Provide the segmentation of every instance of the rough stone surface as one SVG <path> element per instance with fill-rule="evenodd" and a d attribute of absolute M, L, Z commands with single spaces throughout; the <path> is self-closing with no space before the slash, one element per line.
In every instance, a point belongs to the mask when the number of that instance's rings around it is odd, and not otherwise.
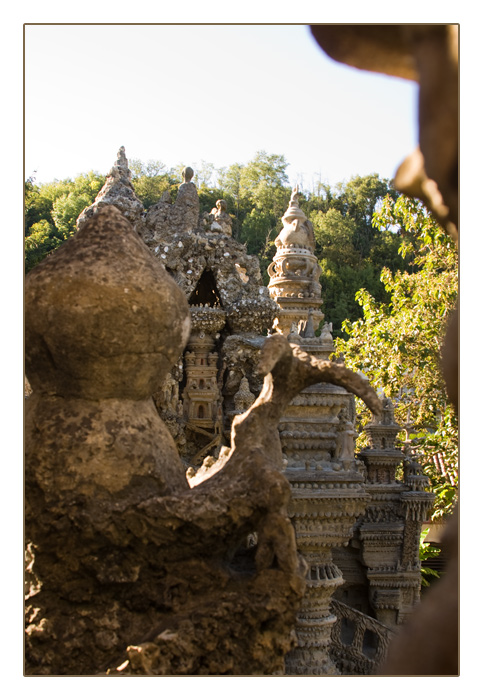
<path fill-rule="evenodd" d="M 294 187 L 288 208 L 281 220 L 285 226 L 275 240 L 277 252 L 268 269 L 268 273 L 271 279 L 268 287 L 271 298 L 275 300 L 279 308 L 274 326 L 275 330 L 287 336 L 294 325 L 299 327 L 301 323 L 307 323 L 310 316 L 310 322 L 313 326 L 311 336 L 325 315 L 320 310 L 321 302 L 320 269 L 315 254 L 315 239 L 311 223 L 299 207 L 297 187 Z"/>
<path fill-rule="evenodd" d="M 142 203 L 135 193 L 132 183 L 132 175 L 129 169 L 124 147 L 122 145 L 119 150 L 117 159 L 110 171 L 104 185 L 98 194 L 93 204 L 82 211 L 77 220 L 77 228 L 81 227 L 87 220 L 106 206 L 115 206 L 137 231 L 143 220 L 144 210 Z"/>
<path fill-rule="evenodd" d="M 247 254 L 245 247 L 231 237 L 231 219 L 224 200 L 219 200 L 213 211 L 201 213 L 196 186 L 186 181 L 180 188 L 174 204 L 163 200 L 149 209 L 141 227 L 142 237 L 148 247 L 184 292 L 189 303 L 193 329 L 187 349 L 156 393 L 156 403 L 161 416 L 166 422 L 186 463 L 197 469 L 207 454 L 218 454 L 220 449 L 229 445 L 231 421 L 237 410 L 233 403 L 243 375 L 248 380 L 250 392 L 257 395 L 263 380 L 257 373 L 258 353 L 265 334 L 271 327 L 278 308 L 263 283 L 257 258 Z M 173 397 L 177 391 L 178 407 Z M 177 387 L 168 394 L 174 382 Z M 187 169 L 187 177 L 192 175 L 191 169 Z"/>
<path fill-rule="evenodd" d="M 164 372 L 187 340 L 189 311 L 186 300 L 116 209 L 104 208 L 81 229 L 73 240 L 32 272 L 26 280 L 27 373 L 33 386 L 26 413 L 26 532 L 29 560 L 28 569 L 26 673 L 31 674 L 98 674 L 122 667 L 119 673 L 206 674 L 281 673 L 284 655 L 291 646 L 295 611 L 304 588 L 304 565 L 296 553 L 294 533 L 285 512 L 291 491 L 280 471 L 279 450 L 265 449 L 267 439 L 247 440 L 231 453 L 217 477 L 190 489 L 172 440 L 158 416 L 150 397 L 154 374 Z M 246 548 L 247 535 L 258 532 L 258 546 Z M 269 442 L 277 437 L 274 422 L 265 424 Z M 119 365 L 110 375 L 104 358 Z M 143 297 L 130 298 L 131 289 Z"/>
<path fill-rule="evenodd" d="M 304 590 L 305 565 L 296 551 L 294 532 L 286 513 L 291 491 L 281 472 L 281 449 L 276 426 L 288 401 L 306 385 L 324 379 L 346 384 L 365 398 L 373 411 L 380 410 L 378 399 L 367 383 L 341 366 L 319 361 L 291 347 L 283 337 L 269 338 L 262 351 L 260 371 L 266 375 L 263 392 L 247 413 L 234 419 L 231 447 L 197 484 L 190 488 L 173 443 L 149 398 L 153 379 L 143 366 L 156 361 L 150 356 L 139 365 L 133 358 L 143 354 L 135 345 L 137 310 L 131 308 L 122 319 L 113 300 L 121 303 L 131 287 L 150 283 L 139 317 L 164 322 L 151 296 L 177 299 L 173 333 L 167 333 L 159 355 L 178 356 L 187 337 L 188 308 L 183 296 L 146 250 L 134 231 L 115 208 L 105 208 L 82 228 L 73 241 L 32 272 L 26 280 L 27 334 L 27 374 L 34 378 L 26 416 L 26 536 L 28 544 L 28 570 L 26 670 L 29 675 L 142 674 L 281 674 L 284 656 L 293 644 L 295 613 Z M 116 358 L 119 350 L 116 332 L 122 336 L 129 359 L 122 374 L 125 384 L 137 387 L 126 394 L 114 379 L 109 384 L 91 376 L 91 355 L 95 355 L 100 325 L 99 314 L 111 332 L 104 331 L 97 353 Z M 67 307 L 74 307 L 76 320 L 83 313 L 91 320 L 83 326 L 84 373 L 79 358 L 72 364 L 68 358 L 78 339 Z M 92 280 L 96 278 L 117 325 L 111 325 L 101 306 L 91 305 Z M 83 294 L 58 293 L 45 303 L 49 288 L 61 289 L 79 279 L 87 279 Z M 134 250 L 140 279 L 128 275 Z M 59 344 L 66 344 L 58 362 L 49 362 Z M 114 268 L 109 276 L 104 265 L 106 256 Z M 57 316 L 58 337 L 50 327 Z M 73 373 L 72 391 L 66 368 Z M 165 358 L 157 371 L 166 371 Z M 152 277 L 143 282 L 147 269 Z M 89 275 L 80 273 L 87 264 Z"/>

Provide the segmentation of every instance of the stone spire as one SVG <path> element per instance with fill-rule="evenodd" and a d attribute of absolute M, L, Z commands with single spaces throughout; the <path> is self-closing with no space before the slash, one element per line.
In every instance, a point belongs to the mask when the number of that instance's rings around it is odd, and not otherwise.
<path fill-rule="evenodd" d="M 289 205 L 282 219 L 284 226 L 275 241 L 277 252 L 268 269 L 268 273 L 271 279 L 268 287 L 270 295 L 281 308 L 275 323 L 276 330 L 286 336 L 290 333 L 293 323 L 306 322 L 311 312 L 312 320 L 315 329 L 324 316 L 320 310 L 321 300 L 321 288 L 318 280 L 320 272 L 317 260 L 314 254 L 315 246 L 315 239 L 311 223 L 299 206 L 298 186 L 293 189 Z"/>
<path fill-rule="evenodd" d="M 143 219 L 144 208 L 142 203 L 138 198 L 132 184 L 132 174 L 129 168 L 124 146 L 121 146 L 117 154 L 117 158 L 108 175 L 104 185 L 98 194 L 93 204 L 82 211 L 77 220 L 78 229 L 94 214 L 100 211 L 103 207 L 111 205 L 116 207 L 131 224 L 138 233 Z"/>

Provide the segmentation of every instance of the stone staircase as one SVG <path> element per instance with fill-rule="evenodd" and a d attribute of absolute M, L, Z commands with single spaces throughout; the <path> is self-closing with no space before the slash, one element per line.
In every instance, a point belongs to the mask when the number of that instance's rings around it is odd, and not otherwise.
<path fill-rule="evenodd" d="M 335 664 L 342 675 L 370 675 L 376 673 L 379 665 L 384 661 L 390 639 L 395 635 L 393 631 L 373 618 L 337 600 L 332 600 L 331 605 L 331 611 L 338 618 L 332 628 L 331 636 L 330 655 Z"/>

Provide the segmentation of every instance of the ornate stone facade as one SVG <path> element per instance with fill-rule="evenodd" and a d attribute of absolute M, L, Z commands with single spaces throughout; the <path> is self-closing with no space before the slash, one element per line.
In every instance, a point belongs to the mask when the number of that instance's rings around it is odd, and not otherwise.
<path fill-rule="evenodd" d="M 364 428 L 369 438 L 369 446 L 359 454 L 367 469 L 367 489 L 371 496 L 371 500 L 364 515 L 358 524 L 357 535 L 360 539 L 362 560 L 367 569 L 367 577 L 369 581 L 369 600 L 375 617 L 384 624 L 393 627 L 402 623 L 419 601 L 420 583 L 419 540 L 422 523 L 427 520 L 434 498 L 433 494 L 426 492 L 430 480 L 424 475 L 420 466 L 411 456 L 406 457 L 396 446 L 396 438 L 402 427 L 394 422 L 394 412 L 391 399 L 383 397 L 383 417 L 370 423 Z M 396 469 L 404 462 L 404 481 L 396 480 Z"/>
<path fill-rule="evenodd" d="M 332 627 L 337 620 L 331 609 L 332 596 L 343 582 L 342 572 L 332 559 L 332 549 L 348 544 L 356 520 L 365 510 L 369 497 L 354 456 L 354 401 L 352 396 L 342 388 L 327 384 L 316 384 L 304 390 L 291 402 L 281 420 L 279 430 L 286 464 L 285 473 L 292 487 L 290 514 L 296 530 L 297 544 L 308 565 L 307 588 L 297 619 L 297 647 L 286 657 L 286 673 L 293 675 L 337 675 L 338 670 L 330 655 Z M 294 188 L 289 206 L 282 220 L 284 227 L 276 240 L 277 252 L 269 269 L 271 280 L 269 286 L 270 293 L 280 307 L 273 329 L 287 336 L 290 343 L 323 360 L 327 360 L 334 349 L 330 323 L 325 323 L 319 336 L 314 333 L 323 317 L 320 307 L 322 302 L 318 263 L 314 254 L 315 242 L 310 223 L 298 206 L 297 188 Z"/>
<path fill-rule="evenodd" d="M 400 624 L 419 600 L 420 574 L 418 551 L 419 533 L 433 499 L 425 490 L 429 482 L 412 463 L 414 485 L 408 494 L 408 483 L 396 482 L 395 472 L 405 456 L 394 445 L 401 428 L 394 423 L 390 399 L 383 400 L 383 417 L 366 428 L 372 447 L 357 457 L 354 452 L 355 426 L 354 398 L 342 388 L 320 383 L 304 390 L 288 405 L 279 427 L 286 467 L 284 472 L 293 488 L 290 513 L 295 527 L 298 547 L 308 564 L 307 589 L 297 620 L 297 647 L 286 657 L 286 673 L 300 675 L 321 675 L 334 674 L 344 670 L 343 664 L 336 665 L 339 647 L 334 649 L 331 630 L 336 621 L 330 601 L 339 597 L 353 606 L 353 615 L 365 614 L 390 627 Z M 318 271 L 313 234 L 305 216 L 298 206 L 296 187 L 283 220 L 284 227 L 276 240 L 277 252 L 270 267 L 270 293 L 280 307 L 273 329 L 287 336 L 290 343 L 321 359 L 327 359 L 334 350 L 330 324 L 326 322 L 317 337 L 315 331 L 323 315 L 319 309 L 322 302 L 317 277 Z"/>
<path fill-rule="evenodd" d="M 142 215 L 136 202 L 129 209 L 122 191 L 118 209 L 128 211 L 135 229 L 151 252 L 180 287 L 190 307 L 191 330 L 186 347 L 152 393 L 158 410 L 174 439 L 192 486 L 201 483 L 223 466 L 233 444 L 233 427 L 251 406 L 262 389 L 259 361 L 267 330 L 272 329 L 274 339 L 284 336 L 299 355 L 326 364 L 334 349 L 330 322 L 317 330 L 323 318 L 318 264 L 312 227 L 298 204 L 298 191 L 295 187 L 276 242 L 277 252 L 269 269 L 270 281 L 268 289 L 262 284 L 258 261 L 231 237 L 231 218 L 222 199 L 211 212 L 201 213 L 192 169 L 186 167 L 175 203 L 168 194 Z M 307 563 L 306 592 L 297 617 L 297 645 L 286 658 L 286 674 L 323 675 L 345 672 L 333 633 L 338 602 L 351 606 L 352 615 L 365 614 L 376 625 L 398 625 L 418 600 L 420 578 L 417 551 L 420 526 L 432 501 L 416 462 L 406 461 L 404 482 L 396 481 L 395 472 L 405 456 L 394 446 L 399 427 L 393 422 L 390 404 L 385 400 L 384 415 L 366 428 L 372 445 L 358 457 L 354 454 L 355 426 L 355 404 L 350 384 L 313 383 L 300 391 L 279 415 L 279 431 L 284 473 L 291 486 L 289 513 L 296 532 L 298 548 Z M 102 207 L 105 199 L 115 204 L 115 181 L 102 190 L 93 206 L 81 215 L 82 222 Z M 122 148 L 115 168 L 126 167 Z M 129 179 L 123 169 L 124 186 Z M 356 668 L 370 668 L 361 662 Z"/>

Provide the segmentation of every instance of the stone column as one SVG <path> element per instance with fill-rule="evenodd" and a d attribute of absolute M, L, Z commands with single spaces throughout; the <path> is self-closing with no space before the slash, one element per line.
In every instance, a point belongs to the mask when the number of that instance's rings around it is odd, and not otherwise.
<path fill-rule="evenodd" d="M 391 400 L 383 397 L 383 418 L 372 422 L 365 427 L 369 440 L 369 447 L 360 452 L 360 457 L 367 468 L 367 489 L 371 496 L 371 501 L 360 525 L 359 534 L 362 545 L 362 559 L 367 568 L 367 575 L 370 585 L 370 602 L 376 618 L 384 624 L 393 627 L 402 623 L 419 600 L 421 580 L 419 556 L 419 538 L 422 524 L 426 518 L 435 496 L 425 490 L 429 484 L 429 480 L 422 472 L 420 465 L 410 459 L 405 459 L 403 452 L 395 447 L 396 437 L 402 428 L 394 420 L 394 410 Z M 396 469 L 405 460 L 404 481 L 396 479 Z"/>
<path fill-rule="evenodd" d="M 337 464 L 313 470 L 287 468 L 285 474 L 292 485 L 292 498 L 289 513 L 295 526 L 297 546 L 308 565 L 306 592 L 297 617 L 296 633 L 298 642 L 296 648 L 286 656 L 286 674 L 291 675 L 338 675 L 337 670 L 329 655 L 331 630 L 336 619 L 329 609 L 333 594 L 343 582 L 342 573 L 332 560 L 332 548 L 347 545 L 356 519 L 364 512 L 369 497 L 364 487 L 362 475 L 355 471 L 337 471 Z"/>
<path fill-rule="evenodd" d="M 297 647 L 286 656 L 286 674 L 291 675 L 334 675 L 338 673 L 329 655 L 331 629 L 336 620 L 330 609 L 332 595 L 343 582 L 342 573 L 332 559 L 332 548 L 347 545 L 357 518 L 363 513 L 369 497 L 364 487 L 363 476 L 356 468 L 353 439 L 353 397 L 345 389 L 329 384 L 316 384 L 305 389 L 292 400 L 280 422 L 280 434 L 283 452 L 287 463 L 285 474 L 291 485 L 292 497 L 289 512 L 296 531 L 297 546 L 308 564 L 307 588 L 297 619 Z M 286 336 L 291 344 L 322 360 L 328 360 L 334 348 L 330 324 L 325 324 L 320 335 L 316 338 L 315 331 L 324 316 L 321 310 L 321 289 L 318 279 L 320 271 L 314 252 L 315 242 L 310 222 L 298 205 L 298 193 L 295 187 L 288 209 L 283 218 L 284 227 L 276 240 L 277 252 L 268 271 L 271 278 L 269 286 L 270 295 L 280 307 L 274 326 L 277 332 Z"/>

